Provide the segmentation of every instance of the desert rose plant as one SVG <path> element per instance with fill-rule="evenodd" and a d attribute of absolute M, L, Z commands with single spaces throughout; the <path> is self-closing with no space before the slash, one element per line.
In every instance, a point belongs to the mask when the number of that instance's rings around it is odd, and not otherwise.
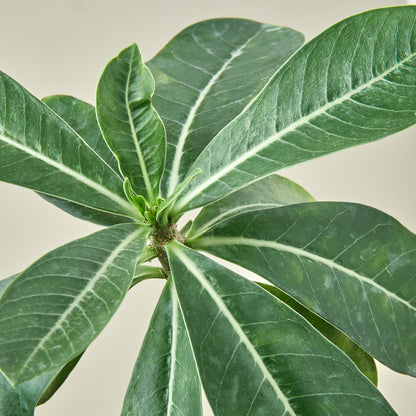
<path fill-rule="evenodd" d="M 52 96 L 40 101 L 7 75 L 0 73 L 0 180 L 30 188 L 58 207 L 79 218 L 105 226 L 102 230 L 51 251 L 19 274 L 0 280 L 0 416 L 32 415 L 36 406 L 48 400 L 69 374 L 87 348 L 107 324 L 131 288 L 146 278 L 167 279 L 138 357 L 122 407 L 122 415 L 202 415 L 201 392 L 203 388 L 214 415 L 349 416 L 380 416 L 396 414 L 377 388 L 376 359 L 397 372 L 416 376 L 416 236 L 392 217 L 373 208 L 354 203 L 316 201 L 302 187 L 275 173 L 283 168 L 343 149 L 383 138 L 416 123 L 416 6 L 405 6 L 368 11 L 339 22 L 303 46 L 303 36 L 292 29 L 240 19 L 217 19 L 200 22 L 179 33 L 145 66 L 136 43 L 126 48 L 106 66 L 98 84 L 96 107 L 69 96 Z M 219 257 L 258 274 L 270 284 L 256 283 L 217 263 Z M 194 219 L 179 230 L 177 223 L 184 213 L 202 207 Z"/>

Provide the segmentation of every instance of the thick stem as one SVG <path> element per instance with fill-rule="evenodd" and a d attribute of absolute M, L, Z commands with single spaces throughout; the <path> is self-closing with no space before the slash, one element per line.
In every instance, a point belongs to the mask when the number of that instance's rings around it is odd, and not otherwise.
<path fill-rule="evenodd" d="M 164 245 L 171 240 L 174 239 L 183 244 L 185 242 L 183 238 L 177 229 L 175 224 L 169 224 L 166 226 L 161 226 L 155 225 L 155 230 L 151 237 L 152 242 L 152 246 L 155 251 L 163 269 L 166 277 L 167 277 L 170 271 L 170 268 L 168 259 Z"/>

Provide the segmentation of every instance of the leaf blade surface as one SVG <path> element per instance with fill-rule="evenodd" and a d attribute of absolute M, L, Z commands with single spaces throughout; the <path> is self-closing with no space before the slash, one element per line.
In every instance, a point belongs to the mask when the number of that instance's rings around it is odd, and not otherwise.
<path fill-rule="evenodd" d="M 154 103 L 166 127 L 168 140 L 166 168 L 163 179 L 164 195 L 170 196 L 178 184 L 183 180 L 196 157 L 216 134 L 230 121 L 242 111 L 245 106 L 261 89 L 272 75 L 303 42 L 303 36 L 292 29 L 263 24 L 245 19 L 213 19 L 197 23 L 187 28 L 174 37 L 148 64 L 155 78 L 156 88 Z"/>
<path fill-rule="evenodd" d="M 199 378 L 190 343 L 178 302 L 176 293 L 171 281 L 168 280 L 154 313 L 133 372 L 123 405 L 122 416 L 139 415 L 145 416 L 153 414 L 170 416 L 177 415 L 202 415 L 201 400 L 201 388 Z"/>
<path fill-rule="evenodd" d="M 81 353 L 95 338 L 104 327 L 117 309 L 128 290 L 133 276 L 137 258 L 145 246 L 147 234 L 151 231 L 147 227 L 134 224 L 122 224 L 105 229 L 60 247 L 47 254 L 21 273 L 5 291 L 0 302 L 0 367 L 14 384 L 29 380 L 44 373 L 61 367 Z"/>
<path fill-rule="evenodd" d="M 198 253 L 175 242 L 166 245 L 172 268 L 172 274 L 185 320 L 189 331 L 205 392 L 216 415 L 242 414 L 253 415 L 269 414 L 291 416 L 332 414 L 335 410 L 344 415 L 366 415 L 395 414 L 375 387 L 355 366 L 346 355 L 327 340 L 297 313 L 263 289 Z"/>
<path fill-rule="evenodd" d="M 150 204 L 154 202 L 159 194 L 160 179 L 163 171 L 165 159 L 166 137 L 163 124 L 152 105 L 151 100 L 154 90 L 154 80 L 149 70 L 143 62 L 138 46 L 134 44 L 124 50 L 106 66 L 98 84 L 96 102 L 97 118 L 106 141 L 119 160 L 120 169 L 124 176 L 129 178 L 134 191 L 139 195 L 144 195 Z"/>
<path fill-rule="evenodd" d="M 111 213 L 134 218 L 137 214 L 125 198 L 121 179 L 82 139 L 76 132 L 47 106 L 37 99 L 4 73 L 0 73 L 0 157 L 2 161 L 0 168 L 0 180 L 29 188 L 53 196 Z"/>
<path fill-rule="evenodd" d="M 416 34 L 414 26 L 416 11 L 414 5 L 368 11 L 342 21 L 328 29 L 300 49 L 280 69 L 261 92 L 239 116 L 226 126 L 204 150 L 192 166 L 200 168 L 204 173 L 192 181 L 183 196 L 179 198 L 173 210 L 175 214 L 212 202 L 262 177 L 286 167 L 342 149 L 380 139 L 416 123 Z"/>
<path fill-rule="evenodd" d="M 240 265 L 260 275 L 313 311 L 339 328 L 376 359 L 398 372 L 415 375 L 416 369 L 416 352 L 414 348 L 416 333 L 416 307 L 415 303 L 416 283 L 413 272 L 416 262 L 416 236 L 391 217 L 375 209 L 357 204 L 323 202 L 301 204 L 240 215 L 222 223 L 218 229 L 212 228 L 195 246 Z"/>

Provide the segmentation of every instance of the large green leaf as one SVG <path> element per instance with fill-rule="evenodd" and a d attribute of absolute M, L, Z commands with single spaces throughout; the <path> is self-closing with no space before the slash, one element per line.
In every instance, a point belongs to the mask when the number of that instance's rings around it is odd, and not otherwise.
<path fill-rule="evenodd" d="M 154 415 L 163 416 L 184 415 L 195 416 L 202 415 L 201 400 L 201 388 L 198 374 L 192 350 L 181 312 L 179 307 L 175 290 L 169 279 L 164 289 L 154 313 L 133 372 L 123 405 L 122 416 L 145 416 Z"/>
<path fill-rule="evenodd" d="M 165 161 L 166 141 L 164 126 L 157 113 L 151 103 L 151 98 L 154 92 L 154 80 L 148 68 L 144 65 L 139 49 L 135 43 L 124 50 L 106 66 L 98 84 L 96 110 L 99 123 L 105 139 L 112 150 L 118 158 L 121 172 L 130 179 L 133 189 L 137 194 L 145 196 L 150 204 L 154 203 L 159 194 L 160 179 L 163 171 Z"/>
<path fill-rule="evenodd" d="M 329 202 L 316 202 L 289 206 L 239 215 L 211 228 L 201 239 L 190 244 L 238 264 L 259 274 L 343 331 L 376 359 L 399 372 L 416 375 L 416 279 L 414 273 L 416 266 L 416 236 L 391 217 L 372 208 L 356 204 Z"/>
<path fill-rule="evenodd" d="M 108 146 L 102 135 L 97 119 L 94 106 L 90 104 L 71 96 L 63 95 L 54 95 L 43 98 L 42 101 L 69 124 L 102 159 L 118 173 L 119 171 L 117 159 Z"/>
<path fill-rule="evenodd" d="M 59 95 L 45 97 L 42 101 L 48 105 L 51 109 L 66 121 L 101 158 L 118 173 L 118 166 L 116 158 L 108 147 L 101 133 L 98 123 L 96 119 L 95 108 L 89 104 L 71 96 Z M 39 193 L 40 196 L 73 216 L 102 225 L 113 225 L 119 223 L 131 221 L 129 218 L 114 215 L 101 211 L 93 209 L 62 199 L 46 195 Z"/>
<path fill-rule="evenodd" d="M 14 388 L 0 370 L 0 416 L 32 416 L 37 403 L 46 401 L 59 387 L 77 362 L 70 362 L 62 371 L 55 370 L 35 378 Z M 18 273 L 8 278 L 0 280 L 0 296 L 18 275 Z M 81 358 L 77 357 L 76 361 Z M 47 396 L 44 392 L 48 392 Z"/>
<path fill-rule="evenodd" d="M 377 386 L 378 378 L 377 370 L 375 362 L 373 358 L 347 336 L 332 325 L 315 314 L 291 297 L 274 286 L 268 284 L 256 283 L 281 300 L 303 316 L 306 319 L 323 335 L 347 354 L 360 370 L 364 374 Z"/>
<path fill-rule="evenodd" d="M 416 16 L 416 6 L 408 6 L 369 11 L 344 20 L 325 31 L 302 48 L 286 62 L 261 92 L 240 115 L 224 128 L 199 156 L 190 169 L 199 168 L 204 172 L 195 178 L 176 202 L 173 213 L 177 214 L 216 200 L 260 178 L 285 167 L 356 145 L 373 141 L 392 134 L 411 125 L 416 122 L 416 29 L 414 24 Z"/>
<path fill-rule="evenodd" d="M 136 212 L 126 199 L 123 190 L 123 182 L 119 176 L 76 132 L 45 104 L 38 100 L 8 76 L 0 72 L 0 180 L 27 187 L 40 192 L 113 214 L 136 218 Z"/>
<path fill-rule="evenodd" d="M 192 344 L 204 389 L 215 415 L 280 415 L 284 416 L 309 415 L 378 416 L 395 414 L 376 387 L 362 374 L 348 357 L 324 337 L 300 315 L 278 299 L 252 282 L 221 266 L 197 252 L 173 242 L 166 245 L 172 268 L 172 275 Z"/>
<path fill-rule="evenodd" d="M 79 355 L 93 340 L 105 326 L 119 306 L 131 283 L 137 259 L 145 246 L 149 227 L 132 224 L 122 224 L 105 229 L 51 251 L 20 274 L 6 290 L 0 299 L 0 367 L 13 384 L 18 384 L 47 372 L 61 367 Z"/>
<path fill-rule="evenodd" d="M 165 196 L 171 195 L 176 187 L 183 179 L 197 156 L 209 142 L 222 128 L 242 111 L 245 106 L 264 86 L 273 74 L 304 41 L 303 35 L 291 29 L 269 25 L 242 19 L 213 19 L 195 24 L 185 29 L 172 39 L 148 64 L 155 78 L 156 88 L 154 103 L 166 127 L 168 142 L 166 168 L 163 180 L 163 192 Z"/>
<path fill-rule="evenodd" d="M 277 175 L 271 175 L 235 192 L 220 200 L 203 208 L 195 219 L 187 237 L 191 239 L 206 232 L 212 226 L 218 223 L 241 213 L 253 211 L 261 209 L 275 208 L 279 206 L 304 202 L 310 202 L 315 199 L 305 190 L 300 186 L 288 179 Z"/>
<path fill-rule="evenodd" d="M 33 416 L 36 405 L 43 392 L 56 375 L 57 370 L 40 376 L 32 380 L 23 383 L 14 388 L 0 370 L 0 416 Z"/>

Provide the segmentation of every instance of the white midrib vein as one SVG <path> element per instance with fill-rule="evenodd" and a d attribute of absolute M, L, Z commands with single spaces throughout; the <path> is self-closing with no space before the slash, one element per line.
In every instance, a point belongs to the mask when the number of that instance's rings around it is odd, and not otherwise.
<path fill-rule="evenodd" d="M 200 106 L 208 94 L 212 87 L 223 73 L 225 72 L 234 59 L 240 55 L 245 47 L 261 32 L 261 30 L 251 37 L 242 45 L 237 49 L 232 52 L 230 58 L 224 62 L 222 66 L 201 91 L 189 113 L 185 123 L 182 128 L 175 151 L 169 183 L 168 191 L 168 195 L 172 194 L 178 184 L 179 176 L 179 170 L 184 146 L 192 124 L 196 114 Z"/>
<path fill-rule="evenodd" d="M 175 379 L 176 363 L 177 338 L 178 336 L 178 307 L 176 295 L 174 286 L 171 284 L 171 292 L 172 314 L 172 331 L 171 354 L 171 361 L 170 365 L 168 401 L 167 408 L 167 416 L 171 416 L 173 413 L 174 404 L 173 400 L 174 380 Z"/>
<path fill-rule="evenodd" d="M 241 212 L 245 212 L 252 211 L 258 209 L 264 209 L 281 207 L 283 204 L 275 203 L 255 203 L 251 204 L 241 205 L 236 207 L 230 208 L 226 211 L 210 219 L 206 222 L 202 224 L 197 228 L 195 232 L 189 233 L 189 237 L 187 239 L 189 242 L 195 239 L 202 234 L 208 231 L 213 225 L 217 225 L 218 223 L 230 218 L 236 215 Z"/>
<path fill-rule="evenodd" d="M 342 96 L 328 103 L 311 113 L 292 123 L 282 130 L 271 136 L 247 152 L 242 154 L 232 162 L 207 179 L 181 199 L 179 198 L 175 207 L 175 212 L 181 212 L 184 207 L 191 201 L 203 192 L 208 187 L 230 172 L 236 167 L 251 157 L 255 156 L 256 154 L 284 136 L 313 119 L 325 113 L 332 108 L 340 104 L 381 80 L 407 62 L 416 56 L 416 53 L 413 53 L 376 77 L 354 89 Z M 245 110 L 235 119 L 224 128 L 216 137 L 221 137 L 220 134 L 246 114 L 247 111 L 254 105 L 259 96 L 267 90 L 267 86 L 251 101 L 252 105 L 247 106 Z M 211 141 L 210 146 L 216 145 L 216 140 Z"/>
<path fill-rule="evenodd" d="M 198 280 L 202 286 L 207 292 L 215 303 L 220 311 L 229 322 L 248 351 L 253 358 L 257 366 L 262 373 L 264 378 L 263 380 L 267 380 L 270 385 L 276 394 L 277 398 L 282 402 L 285 408 L 285 415 L 297 416 L 290 404 L 288 399 L 284 394 L 268 370 L 257 351 L 244 332 L 238 322 L 231 313 L 221 298 L 195 264 L 182 250 L 179 246 L 172 245 L 171 248 L 187 268 L 189 272 L 193 274 Z"/>
<path fill-rule="evenodd" d="M 279 251 L 283 251 L 301 257 L 306 258 L 325 265 L 355 278 L 361 282 L 369 285 L 377 289 L 390 298 L 404 305 L 410 309 L 416 312 L 416 307 L 412 305 L 407 301 L 401 298 L 394 293 L 388 290 L 373 280 L 341 265 L 331 260 L 309 252 L 303 249 L 271 241 L 240 237 L 207 237 L 195 244 L 200 248 L 209 247 L 213 245 L 240 245 L 269 248 Z"/>
<path fill-rule="evenodd" d="M 36 355 L 39 350 L 43 349 L 45 344 L 57 330 L 62 329 L 62 325 L 70 314 L 78 307 L 82 309 L 79 305 L 88 293 L 93 290 L 94 286 L 112 264 L 119 254 L 136 238 L 143 232 L 143 228 L 139 228 L 138 230 L 132 233 L 118 245 L 96 273 L 93 276 L 86 287 L 75 297 L 73 301 L 59 319 L 43 338 L 41 342 L 36 347 L 29 356 L 21 367 L 21 369 L 16 376 L 16 380 L 18 380 L 20 376 L 27 366 Z"/>
<path fill-rule="evenodd" d="M 94 189 L 109 198 L 125 209 L 126 212 L 131 216 L 136 217 L 136 213 L 133 207 L 125 200 L 116 194 L 94 181 L 74 170 L 53 160 L 46 156 L 7 137 L 1 134 L 0 140 L 40 160 L 83 183 L 89 187 Z"/>
<path fill-rule="evenodd" d="M 152 186 L 150 180 L 146 164 L 143 156 L 135 129 L 134 122 L 131 113 L 129 99 L 129 89 L 132 69 L 133 59 L 130 60 L 130 61 L 125 93 L 125 103 L 129 121 L 130 129 L 136 151 L 137 153 L 142 174 L 144 180 L 148 198 L 148 202 L 152 203 L 155 198 Z"/>

